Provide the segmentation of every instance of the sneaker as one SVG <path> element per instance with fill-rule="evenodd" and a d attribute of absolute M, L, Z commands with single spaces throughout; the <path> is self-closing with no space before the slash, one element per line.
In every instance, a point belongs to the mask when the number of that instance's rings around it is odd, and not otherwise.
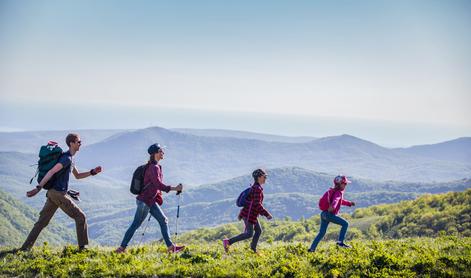
<path fill-rule="evenodd" d="M 173 245 L 169 247 L 168 250 L 169 253 L 177 253 L 185 249 L 185 246 L 181 246 Z"/>
<path fill-rule="evenodd" d="M 81 252 L 85 252 L 89 249 L 87 247 L 83 246 L 79 246 L 78 251 Z"/>
<path fill-rule="evenodd" d="M 315 251 L 316 250 L 308 249 L 309 254 L 310 253 L 314 253 Z"/>
<path fill-rule="evenodd" d="M 230 247 L 229 239 L 226 238 L 222 240 L 224 249 L 226 253 L 229 251 L 229 245 Z"/>
<path fill-rule="evenodd" d="M 126 251 L 127 250 L 123 247 L 122 246 L 118 247 L 115 251 L 115 253 L 121 254 L 119 253 L 125 253 Z"/>
<path fill-rule="evenodd" d="M 351 246 L 347 244 L 346 244 L 343 242 L 337 242 L 337 246 L 339 247 L 346 248 L 351 248 Z"/>

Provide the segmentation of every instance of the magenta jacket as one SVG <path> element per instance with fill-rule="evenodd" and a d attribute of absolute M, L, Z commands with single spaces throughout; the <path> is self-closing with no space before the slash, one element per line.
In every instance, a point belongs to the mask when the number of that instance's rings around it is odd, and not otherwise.
<path fill-rule="evenodd" d="M 156 202 L 160 205 L 162 204 L 162 200 L 161 191 L 168 192 L 170 191 L 171 187 L 163 183 L 163 176 L 162 169 L 161 165 L 160 165 L 155 162 L 151 162 L 147 167 L 144 177 L 144 185 L 146 186 L 142 192 L 135 198 L 146 203 L 149 207 L 153 206 Z"/>
<path fill-rule="evenodd" d="M 331 204 L 333 208 L 334 209 L 332 213 L 335 215 L 336 215 L 339 213 L 341 205 L 347 206 L 351 206 L 352 205 L 351 201 L 345 200 L 343 198 L 344 190 L 337 190 L 333 188 L 330 188 L 329 190 L 330 192 Z"/>

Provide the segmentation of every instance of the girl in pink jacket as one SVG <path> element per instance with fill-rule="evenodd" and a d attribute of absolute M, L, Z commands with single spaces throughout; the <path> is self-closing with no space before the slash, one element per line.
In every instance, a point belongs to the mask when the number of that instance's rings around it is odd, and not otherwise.
<path fill-rule="evenodd" d="M 343 195 L 346 185 L 351 182 L 348 180 L 346 176 L 338 176 L 334 178 L 334 187 L 329 189 L 322 197 L 319 202 L 319 206 L 322 211 L 320 215 L 321 215 L 321 220 L 319 232 L 308 251 L 310 252 L 314 252 L 318 244 L 325 234 L 328 226 L 330 222 L 340 225 L 342 226 L 337 243 L 337 246 L 345 248 L 349 248 L 352 247 L 344 243 L 345 236 L 348 228 L 348 222 L 340 216 L 337 216 L 342 205 L 347 206 L 354 206 L 356 203 L 349 201 L 343 199 Z"/>

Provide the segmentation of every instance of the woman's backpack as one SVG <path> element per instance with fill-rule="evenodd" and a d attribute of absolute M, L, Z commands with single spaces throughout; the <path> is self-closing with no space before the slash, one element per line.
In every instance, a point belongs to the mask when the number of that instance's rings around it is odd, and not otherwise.
<path fill-rule="evenodd" d="M 130 188 L 130 192 L 133 194 L 138 195 L 143 191 L 145 187 L 144 182 L 144 175 L 147 168 L 148 164 L 144 164 L 137 167 L 133 174 L 131 183 Z"/>

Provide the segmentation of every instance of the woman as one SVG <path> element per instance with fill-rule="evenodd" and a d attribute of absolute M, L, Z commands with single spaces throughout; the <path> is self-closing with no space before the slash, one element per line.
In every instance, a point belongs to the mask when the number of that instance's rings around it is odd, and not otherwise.
<path fill-rule="evenodd" d="M 168 248 L 168 252 L 178 252 L 184 249 L 184 246 L 177 246 L 171 242 L 167 216 L 166 218 L 160 206 L 163 202 L 161 191 L 169 192 L 170 191 L 182 191 L 182 185 L 173 186 L 165 185 L 163 181 L 162 167 L 158 162 L 164 158 L 164 152 L 161 146 L 157 143 L 152 145 L 147 149 L 150 156 L 144 175 L 144 182 L 145 186 L 143 190 L 136 198 L 137 208 L 133 222 L 126 232 L 121 244 L 116 250 L 117 253 L 121 253 L 125 252 L 127 246 L 135 232 L 140 226 L 147 216 L 149 212 L 159 223 L 164 241 Z"/>
<path fill-rule="evenodd" d="M 244 220 L 245 226 L 245 231 L 242 233 L 230 239 L 223 239 L 223 247 L 227 253 L 229 250 L 229 246 L 239 241 L 251 238 L 253 235 L 252 241 L 250 246 L 253 252 L 257 253 L 256 247 L 260 236 L 262 232 L 262 230 L 257 218 L 260 215 L 264 215 L 268 220 L 272 219 L 272 215 L 263 207 L 263 185 L 266 182 L 267 174 L 263 169 L 257 169 L 251 174 L 254 179 L 254 183 L 252 186 L 245 205 L 241 210 L 239 216 L 238 215 L 239 220 Z"/>

